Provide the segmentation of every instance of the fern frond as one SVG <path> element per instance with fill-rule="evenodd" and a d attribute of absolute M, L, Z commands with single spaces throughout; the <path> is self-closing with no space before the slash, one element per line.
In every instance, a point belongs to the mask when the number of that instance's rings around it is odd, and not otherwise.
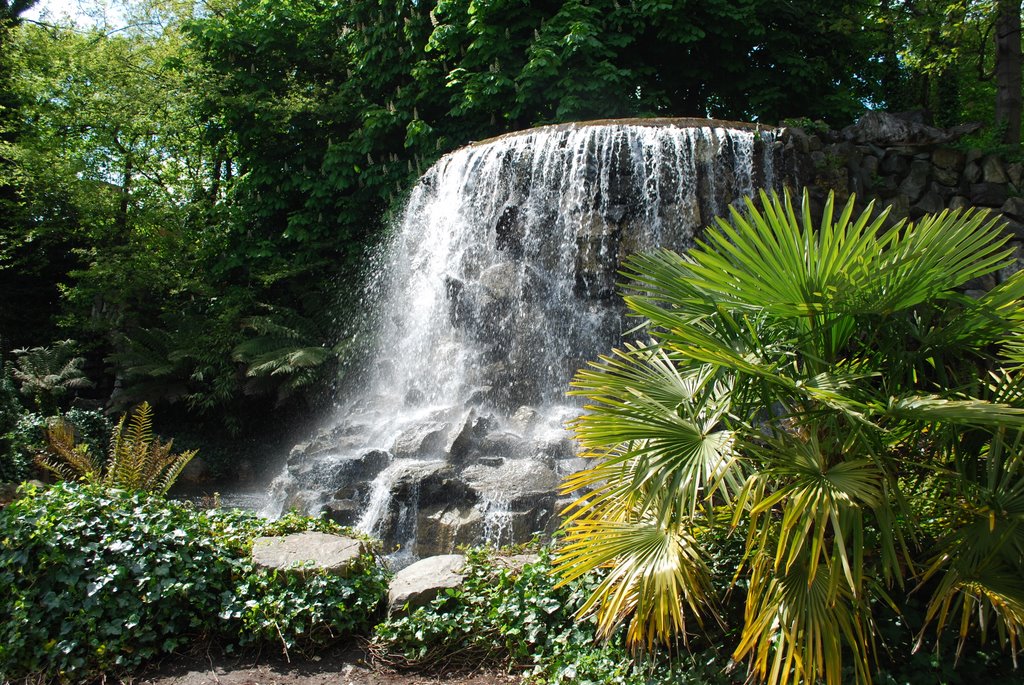
<path fill-rule="evenodd" d="M 167 492 L 190 461 L 196 456 L 198 450 L 189 450 L 172 456 L 172 461 L 166 465 L 166 469 L 163 474 L 154 484 L 151 490 L 159 494 L 166 494 Z"/>
<path fill-rule="evenodd" d="M 44 452 L 37 454 L 35 460 L 38 465 L 65 480 L 77 480 L 82 479 L 90 481 L 97 479 L 101 471 L 100 465 L 96 462 L 85 444 L 76 444 L 74 427 L 62 419 L 57 419 L 46 430 L 47 445 Z"/>

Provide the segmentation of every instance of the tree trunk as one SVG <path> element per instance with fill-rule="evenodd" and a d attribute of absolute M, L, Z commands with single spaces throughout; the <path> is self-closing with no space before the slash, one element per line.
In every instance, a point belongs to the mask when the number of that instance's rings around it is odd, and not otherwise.
<path fill-rule="evenodd" d="M 997 0 L 995 70 L 996 87 L 995 122 L 997 126 L 1004 127 L 1003 142 L 1015 145 L 1021 141 L 1022 92 L 1021 25 L 1021 0 Z"/>

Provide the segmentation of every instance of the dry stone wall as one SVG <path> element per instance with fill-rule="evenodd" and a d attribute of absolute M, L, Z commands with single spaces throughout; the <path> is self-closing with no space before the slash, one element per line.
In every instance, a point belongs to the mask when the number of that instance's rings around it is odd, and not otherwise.
<path fill-rule="evenodd" d="M 822 205 L 828 193 L 834 191 L 838 199 L 845 201 L 853 194 L 860 209 L 873 201 L 879 209 L 889 207 L 889 223 L 905 219 L 912 221 L 944 210 L 972 207 L 984 209 L 998 217 L 1011 237 L 1011 247 L 1016 250 L 1017 263 L 971 286 L 976 289 L 988 289 L 1024 267 L 1024 163 L 1008 162 L 1000 156 L 957 145 L 953 134 L 937 129 L 933 137 L 907 141 L 873 140 L 856 126 L 840 131 L 807 132 L 796 127 L 779 130 L 775 143 L 779 157 L 784 162 L 787 184 L 809 186 L 814 205 Z"/>

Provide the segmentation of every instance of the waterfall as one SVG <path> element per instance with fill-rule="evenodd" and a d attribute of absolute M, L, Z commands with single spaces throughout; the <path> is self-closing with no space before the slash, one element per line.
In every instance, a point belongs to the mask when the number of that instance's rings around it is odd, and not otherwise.
<path fill-rule="evenodd" d="M 500 534 L 503 543 L 553 529 L 560 502 L 555 495 L 559 478 L 582 467 L 564 424 L 581 410 L 565 396 L 569 381 L 576 369 L 618 343 L 628 327 L 616 288 L 623 256 L 662 245 L 681 250 L 693 245 L 695 232 L 739 198 L 776 183 L 774 169 L 781 153 L 770 132 L 712 122 L 660 120 L 546 127 L 469 146 L 443 157 L 417 182 L 374 282 L 378 314 L 375 351 L 360 382 L 341 399 L 339 412 L 318 436 L 294 449 L 272 489 L 272 515 L 292 505 L 355 524 L 414 556 L 449 551 L 454 545 Z"/>

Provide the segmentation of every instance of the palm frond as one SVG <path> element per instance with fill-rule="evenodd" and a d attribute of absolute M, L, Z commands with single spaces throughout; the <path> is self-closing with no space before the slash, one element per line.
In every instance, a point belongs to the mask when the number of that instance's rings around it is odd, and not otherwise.
<path fill-rule="evenodd" d="M 580 617 L 596 611 L 599 635 L 610 636 L 618 626 L 631 617 L 626 640 L 632 645 L 667 643 L 677 635 L 687 636 L 685 607 L 700 624 L 702 613 L 714 605 L 709 571 L 703 560 L 705 555 L 691 535 L 682 529 L 668 530 L 654 523 L 590 519 L 573 523 L 555 560 L 555 570 L 562 578 L 560 586 L 615 560 L 614 566 L 579 611 Z"/>
<path fill-rule="evenodd" d="M 868 600 L 854 598 L 844 584 L 833 582 L 834 571 L 820 570 L 812 577 L 805 566 L 794 565 L 782 574 L 771 573 L 768 563 L 760 559 L 751 575 L 743 632 L 733 656 L 737 661 L 750 657 L 753 672 L 762 680 L 777 685 L 820 682 L 841 683 L 846 651 L 850 650 L 856 682 L 870 683 L 871 659 L 874 644 L 873 627 Z"/>

